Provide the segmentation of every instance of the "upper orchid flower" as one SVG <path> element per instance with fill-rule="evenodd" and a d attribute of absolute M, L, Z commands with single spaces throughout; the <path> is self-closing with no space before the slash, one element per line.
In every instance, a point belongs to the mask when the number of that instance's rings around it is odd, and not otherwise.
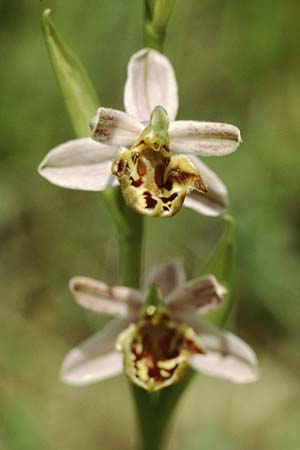
<path fill-rule="evenodd" d="M 89 138 L 82 138 L 67 142 L 50 151 L 39 167 L 40 174 L 51 182 L 67 188 L 100 191 L 116 184 L 118 176 L 124 197 L 130 207 L 143 214 L 166 217 L 175 214 L 180 208 L 182 204 L 206 215 L 217 215 L 222 213 L 227 205 L 227 190 L 223 183 L 197 156 L 219 156 L 229 154 L 237 148 L 241 140 L 239 129 L 233 125 L 218 123 L 190 121 L 174 121 L 178 110 L 177 84 L 173 67 L 167 57 L 154 50 L 142 49 L 132 56 L 128 65 L 128 77 L 125 85 L 124 100 L 126 113 L 109 108 L 99 108 L 96 118 L 91 122 L 93 140 Z"/>
<path fill-rule="evenodd" d="M 121 373 L 124 365 L 126 373 L 132 381 L 141 387 L 153 391 L 170 385 L 179 380 L 188 365 L 205 374 L 223 378 L 239 383 L 254 382 L 258 376 L 256 355 L 246 343 L 231 333 L 222 331 L 206 323 L 200 318 L 201 314 L 219 307 L 222 303 L 225 290 L 212 275 L 195 279 L 186 283 L 183 270 L 178 263 L 168 263 L 160 266 L 150 273 L 144 285 L 144 289 L 140 291 L 124 287 L 109 287 L 104 283 L 83 277 L 74 277 L 70 283 L 70 289 L 76 300 L 81 306 L 99 313 L 112 315 L 118 317 L 101 331 L 74 349 L 66 356 L 62 368 L 62 378 L 64 382 L 74 385 L 83 385 L 104 379 Z"/>

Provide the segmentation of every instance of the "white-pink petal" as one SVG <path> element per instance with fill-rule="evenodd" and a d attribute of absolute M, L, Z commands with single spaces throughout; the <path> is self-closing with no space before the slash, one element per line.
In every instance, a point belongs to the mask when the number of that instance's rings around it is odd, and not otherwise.
<path fill-rule="evenodd" d="M 140 121 L 145 122 L 149 121 L 151 112 L 156 106 L 161 105 L 167 110 L 170 120 L 174 120 L 176 116 L 178 108 L 178 91 L 176 77 L 173 67 L 168 58 L 156 50 L 146 49 L 142 49 L 134 54 L 130 59 L 128 66 L 128 73 L 124 93 L 124 104 L 126 112 Z"/>
<path fill-rule="evenodd" d="M 144 127 L 140 122 L 127 114 L 125 112 L 109 108 L 104 108 L 102 107 L 97 110 L 97 115 L 93 120 L 92 137 L 95 141 L 104 144 L 116 146 L 131 147 L 137 139 Z"/>
<path fill-rule="evenodd" d="M 144 290 L 152 284 L 155 284 L 159 286 L 162 292 L 164 298 L 168 296 L 173 290 L 177 288 L 183 283 L 184 283 L 186 278 L 183 266 L 180 260 L 173 260 L 159 265 L 151 270 L 144 281 Z"/>
<path fill-rule="evenodd" d="M 123 371 L 123 358 L 121 354 L 115 351 L 115 342 L 119 334 L 128 326 L 129 322 L 125 319 L 117 319 L 109 324 L 102 330 L 69 352 L 63 362 L 61 370 L 61 378 L 64 383 L 77 386 L 89 384 L 95 382 L 118 375 Z"/>
<path fill-rule="evenodd" d="M 123 317 L 138 317 L 139 311 L 143 302 L 143 298 L 139 291 L 126 287 L 110 286 L 103 282 L 91 278 L 83 277 L 73 277 L 69 284 L 70 290 L 78 304 L 85 308 L 100 314 L 105 314 Z"/>
<path fill-rule="evenodd" d="M 236 150 L 241 141 L 240 131 L 236 126 L 228 124 L 208 122 L 188 121 L 176 121 L 170 123 L 169 131 L 171 151 L 175 153 L 184 153 L 195 154 L 201 156 L 221 156 L 229 154 Z"/>
<path fill-rule="evenodd" d="M 213 275 L 209 275 L 196 279 L 192 280 L 187 283 L 181 285 L 169 295 L 166 297 L 165 301 L 170 309 L 172 315 L 178 319 L 182 318 L 184 319 L 187 314 L 194 314 L 196 313 L 203 314 L 216 309 L 222 304 L 226 291 L 224 287 L 218 283 L 217 279 Z"/>
<path fill-rule="evenodd" d="M 193 328 L 198 334 L 199 340 L 207 352 L 207 355 L 193 355 L 190 361 L 191 366 L 195 369 L 205 374 L 229 380 L 238 383 L 250 383 L 256 381 L 258 377 L 257 359 L 255 354 L 248 344 L 238 337 L 229 332 L 224 332 L 206 324 L 202 323 L 197 330 L 193 322 Z"/>
<path fill-rule="evenodd" d="M 188 155 L 190 160 L 197 169 L 207 185 L 208 189 L 208 193 L 204 194 L 197 191 L 194 191 L 185 198 L 184 206 L 193 209 L 198 212 L 210 216 L 217 216 L 225 212 L 228 206 L 228 194 L 226 186 L 220 178 L 205 164 L 194 155 Z"/>
<path fill-rule="evenodd" d="M 112 161 L 118 149 L 116 148 L 95 143 L 91 138 L 81 138 L 67 142 L 56 147 L 49 152 L 41 163 L 38 170 L 41 176 L 48 180 L 53 184 L 66 188 L 93 191 L 101 191 L 117 183 L 111 172 Z"/>

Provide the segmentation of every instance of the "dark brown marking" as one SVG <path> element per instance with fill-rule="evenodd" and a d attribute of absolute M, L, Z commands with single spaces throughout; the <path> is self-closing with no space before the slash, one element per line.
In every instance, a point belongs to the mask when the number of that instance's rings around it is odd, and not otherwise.
<path fill-rule="evenodd" d="M 197 176 L 197 175 L 182 171 L 178 168 L 176 169 L 171 170 L 170 175 L 170 177 L 180 183 L 184 182 L 189 179 L 194 178 Z"/>
<path fill-rule="evenodd" d="M 147 170 L 146 166 L 143 161 L 142 162 L 139 158 L 137 165 L 137 171 L 140 176 L 144 176 L 146 174 Z"/>
<path fill-rule="evenodd" d="M 165 168 L 163 164 L 160 164 L 155 167 L 154 176 L 156 185 L 160 188 L 163 187 L 164 180 L 164 176 Z"/>
<path fill-rule="evenodd" d="M 140 187 L 141 186 L 143 182 L 141 178 L 137 179 L 139 180 L 134 180 L 131 176 L 130 178 L 130 181 L 132 186 L 136 187 Z"/>
<path fill-rule="evenodd" d="M 204 193 L 207 193 L 208 191 L 208 189 L 205 183 L 202 179 L 201 180 L 200 178 L 195 181 L 195 185 L 196 189 Z"/>
<path fill-rule="evenodd" d="M 207 187 L 205 183 L 200 176 L 194 173 L 191 173 L 182 171 L 178 168 L 171 170 L 169 175 L 168 182 L 176 181 L 177 182 L 181 184 L 185 184 L 188 180 L 194 180 L 194 184 L 195 188 L 196 189 L 204 193 L 208 191 Z"/>
<path fill-rule="evenodd" d="M 173 182 L 171 178 L 172 177 L 168 177 L 168 178 L 164 186 L 165 188 L 166 189 L 170 191 L 172 190 L 173 186 Z"/>
<path fill-rule="evenodd" d="M 160 197 L 163 203 L 173 202 L 172 201 L 176 198 L 178 194 L 177 193 L 173 193 L 171 196 L 167 197 Z"/>
<path fill-rule="evenodd" d="M 117 166 L 117 170 L 113 172 L 115 176 L 121 177 L 119 176 L 129 175 L 129 169 L 127 161 L 123 160 L 119 160 Z"/>
<path fill-rule="evenodd" d="M 145 191 L 143 194 L 145 198 L 146 204 L 146 208 L 149 209 L 153 209 L 157 204 L 158 203 L 157 200 L 154 199 L 149 191 Z"/>

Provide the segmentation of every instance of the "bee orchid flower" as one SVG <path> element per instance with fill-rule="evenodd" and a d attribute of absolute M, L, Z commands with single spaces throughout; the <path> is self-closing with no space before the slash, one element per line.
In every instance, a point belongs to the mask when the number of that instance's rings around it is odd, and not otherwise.
<path fill-rule="evenodd" d="M 226 209 L 228 202 L 227 190 L 224 184 L 215 173 L 199 160 L 197 156 L 222 156 L 235 151 L 241 140 L 239 129 L 233 125 L 220 123 L 191 121 L 175 121 L 178 108 L 178 89 L 174 70 L 168 58 L 157 51 L 149 49 L 143 49 L 132 55 L 128 65 L 128 74 L 124 92 L 125 112 L 109 108 L 99 108 L 96 116 L 91 122 L 92 138 L 81 138 L 67 142 L 51 150 L 39 166 L 39 173 L 52 183 L 66 188 L 99 191 L 120 184 L 124 198 L 129 206 L 139 213 L 151 216 L 169 217 L 178 212 L 182 205 L 189 207 L 200 213 L 213 216 L 221 214 Z"/>
<path fill-rule="evenodd" d="M 177 382 L 182 376 L 189 365 L 196 370 L 205 374 L 230 380 L 237 383 L 247 383 L 255 381 L 258 376 L 256 356 L 252 349 L 241 339 L 229 332 L 217 328 L 202 320 L 202 315 L 221 306 L 226 292 L 212 274 L 186 282 L 181 265 L 177 261 L 158 266 L 148 276 L 141 291 L 125 287 L 111 287 L 104 283 L 86 277 L 74 277 L 70 283 L 70 289 L 77 302 L 82 306 L 97 313 L 117 316 L 114 320 L 93 336 L 68 353 L 62 365 L 61 376 L 65 383 L 73 385 L 84 385 L 105 379 L 119 374 L 124 370 L 132 382 L 149 391 L 155 391 Z"/>

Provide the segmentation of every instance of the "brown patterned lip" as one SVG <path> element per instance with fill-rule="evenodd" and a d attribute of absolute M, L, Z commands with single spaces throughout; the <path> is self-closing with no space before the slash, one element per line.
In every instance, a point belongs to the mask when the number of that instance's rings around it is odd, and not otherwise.
<path fill-rule="evenodd" d="M 185 328 L 181 328 L 171 321 L 168 314 L 163 314 L 159 317 L 149 316 L 145 314 L 143 323 L 139 328 L 138 333 L 131 343 L 130 350 L 133 357 L 133 365 L 135 377 L 141 381 L 146 385 L 150 382 L 154 382 L 156 386 L 163 385 L 169 380 L 173 378 L 177 382 L 176 373 L 186 369 L 188 363 L 188 358 L 185 360 L 180 357 L 182 350 L 186 350 L 191 354 L 205 354 L 205 352 L 199 344 L 191 337 L 186 333 Z"/>

